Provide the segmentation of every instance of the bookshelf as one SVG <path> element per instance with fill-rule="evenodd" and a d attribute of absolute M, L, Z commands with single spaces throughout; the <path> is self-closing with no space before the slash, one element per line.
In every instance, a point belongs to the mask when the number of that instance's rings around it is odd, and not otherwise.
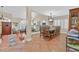
<path fill-rule="evenodd" d="M 79 8 L 73 8 L 75 9 L 70 9 L 69 12 L 69 31 L 73 26 L 77 26 L 76 27 L 78 30 L 79 32 Z"/>
<path fill-rule="evenodd" d="M 67 35 L 66 39 L 67 43 L 66 41 L 67 45 L 66 43 L 67 49 L 67 51 L 70 52 L 75 52 L 79 51 L 79 12 L 79 8 L 73 8 L 75 9 L 70 9 L 69 12 L 69 33 L 73 27 L 76 27 L 76 30 L 78 30 L 77 32 L 72 31 L 71 33 Z"/>

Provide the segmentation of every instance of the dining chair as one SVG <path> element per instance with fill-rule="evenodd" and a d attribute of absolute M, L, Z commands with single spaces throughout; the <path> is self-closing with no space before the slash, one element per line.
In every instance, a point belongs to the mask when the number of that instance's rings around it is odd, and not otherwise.
<path fill-rule="evenodd" d="M 43 30 L 43 38 L 46 40 L 50 40 L 50 38 L 49 27 L 45 27 Z"/>

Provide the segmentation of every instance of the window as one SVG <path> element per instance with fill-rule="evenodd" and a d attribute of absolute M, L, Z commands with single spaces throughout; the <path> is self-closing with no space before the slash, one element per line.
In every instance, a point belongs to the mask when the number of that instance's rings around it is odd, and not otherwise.
<path fill-rule="evenodd" d="M 54 26 L 61 26 L 61 32 L 67 32 L 68 30 L 68 19 L 55 19 L 54 22 Z"/>

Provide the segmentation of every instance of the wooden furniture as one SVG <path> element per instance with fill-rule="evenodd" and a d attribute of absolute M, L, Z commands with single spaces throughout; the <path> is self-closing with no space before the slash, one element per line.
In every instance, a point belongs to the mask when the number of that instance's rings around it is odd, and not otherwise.
<path fill-rule="evenodd" d="M 11 22 L 2 22 L 2 35 L 7 35 L 11 34 Z"/>
<path fill-rule="evenodd" d="M 49 29 L 49 27 L 47 26 L 40 26 L 40 36 L 42 36 L 45 29 Z"/>
<path fill-rule="evenodd" d="M 7 48 L 8 46 L 8 35 L 11 34 L 11 22 L 5 22 L 4 20 L 0 19 L 0 38 L 2 41 L 2 45 L 1 43 L 2 48 Z"/>
<path fill-rule="evenodd" d="M 69 31 L 73 26 L 77 26 L 76 27 L 78 30 L 79 32 L 79 8 L 74 8 L 76 9 L 70 9 L 69 12 Z"/>
<path fill-rule="evenodd" d="M 55 29 L 49 29 L 50 37 L 51 40 L 54 36 Z"/>
<path fill-rule="evenodd" d="M 66 40 L 67 46 L 66 44 L 67 51 L 72 52 L 79 51 L 79 33 L 77 33 L 73 31 L 73 33 L 71 30 L 71 34 L 68 34 Z M 69 33 L 71 29 L 75 27 L 75 30 L 76 28 L 79 32 L 79 8 L 73 8 L 75 9 L 70 9 L 69 12 Z M 77 36 L 77 37 L 76 38 L 76 36 Z"/>
<path fill-rule="evenodd" d="M 50 40 L 50 36 L 49 27 L 44 27 L 42 34 L 44 39 L 46 40 Z"/>
<path fill-rule="evenodd" d="M 50 28 L 49 26 L 44 26 L 46 27 L 40 27 L 40 36 L 43 36 L 44 38 L 48 38 L 48 40 L 49 40 L 60 34 L 60 26 L 56 26 L 53 28 L 54 27 Z"/>

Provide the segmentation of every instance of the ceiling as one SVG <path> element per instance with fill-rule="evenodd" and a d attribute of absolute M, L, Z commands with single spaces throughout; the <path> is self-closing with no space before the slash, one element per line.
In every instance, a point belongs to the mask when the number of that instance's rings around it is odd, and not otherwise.
<path fill-rule="evenodd" d="M 65 15 L 66 13 L 66 16 L 69 12 L 69 9 L 76 8 L 78 8 L 78 6 L 35 6 L 31 8 L 33 9 L 33 10 L 39 13 L 46 15 L 50 15 L 50 11 L 53 15 L 59 15 L 57 16 L 61 15 Z"/>
<path fill-rule="evenodd" d="M 14 17 L 20 18 L 18 17 L 22 18 L 26 18 L 26 12 L 25 14 L 26 10 L 24 6 L 4 6 L 3 11 L 6 12 L 11 13 L 13 16 Z M 1 12 L 1 7 L 0 10 Z"/>
<path fill-rule="evenodd" d="M 69 9 L 76 8 L 79 6 L 32 6 L 32 10 L 38 13 L 46 15 L 50 15 L 50 12 L 52 12 L 52 14 L 56 16 L 57 15 L 67 15 L 69 12 L 68 13 Z M 4 8 L 4 12 L 5 11 L 9 13 L 12 13 L 14 17 L 26 18 L 26 10 L 25 6 L 5 6 Z M 1 11 L 1 7 L 0 9 Z"/>

